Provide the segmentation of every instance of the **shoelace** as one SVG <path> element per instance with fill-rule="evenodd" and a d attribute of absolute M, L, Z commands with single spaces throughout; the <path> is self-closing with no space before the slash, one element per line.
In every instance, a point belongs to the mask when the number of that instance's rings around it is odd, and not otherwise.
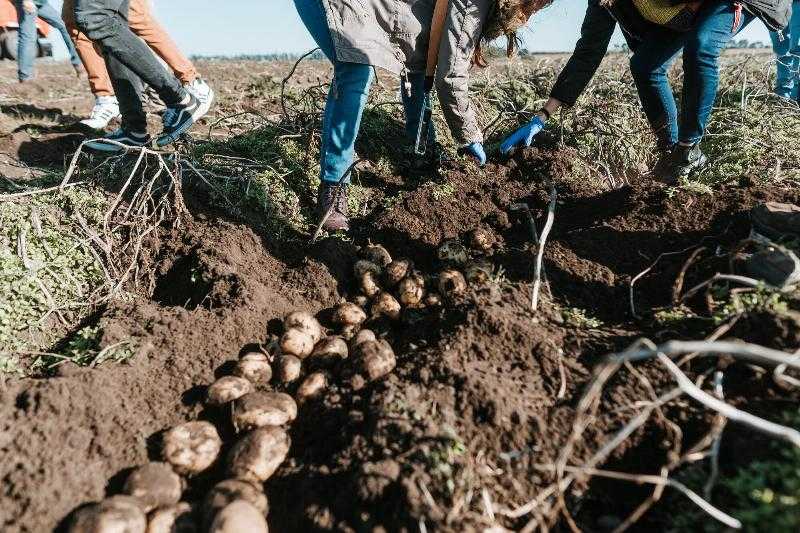
<path fill-rule="evenodd" d="M 347 200 L 345 185 L 335 186 L 326 187 L 324 192 L 325 196 L 325 204 L 327 205 L 334 204 L 334 210 L 339 213 L 346 214 Z"/>

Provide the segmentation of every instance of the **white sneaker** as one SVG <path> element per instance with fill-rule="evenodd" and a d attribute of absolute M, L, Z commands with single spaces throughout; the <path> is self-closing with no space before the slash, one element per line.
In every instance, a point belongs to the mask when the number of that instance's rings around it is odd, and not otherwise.
<path fill-rule="evenodd" d="M 200 103 L 200 105 L 193 115 L 193 119 L 197 120 L 204 115 L 207 114 L 214 100 L 214 92 L 210 86 L 201 78 L 198 77 L 191 83 L 184 86 L 185 89 L 193 94 L 197 98 Z"/>
<path fill-rule="evenodd" d="M 101 130 L 108 126 L 110 121 L 121 116 L 117 99 L 115 96 L 101 96 L 96 98 L 96 102 L 90 115 L 90 117 L 81 121 L 82 124 L 92 129 Z"/>

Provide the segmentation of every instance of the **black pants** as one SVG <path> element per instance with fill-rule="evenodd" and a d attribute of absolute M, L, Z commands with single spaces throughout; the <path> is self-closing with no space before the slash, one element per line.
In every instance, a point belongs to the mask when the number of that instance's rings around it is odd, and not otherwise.
<path fill-rule="evenodd" d="M 186 93 L 179 81 L 161 65 L 147 45 L 130 30 L 128 20 L 129 0 L 75 0 L 75 19 L 78 29 L 99 46 L 103 52 L 111 81 L 118 99 L 123 121 L 123 127 L 129 131 L 142 132 L 147 130 L 146 115 L 141 100 L 142 82 L 152 87 L 167 106 L 178 104 L 185 98 Z"/>

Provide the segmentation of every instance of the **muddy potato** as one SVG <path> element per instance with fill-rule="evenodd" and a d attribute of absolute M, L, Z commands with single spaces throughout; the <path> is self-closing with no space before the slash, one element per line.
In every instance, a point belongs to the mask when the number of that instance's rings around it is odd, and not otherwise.
<path fill-rule="evenodd" d="M 296 396 L 299 403 L 315 398 L 321 395 L 327 387 L 328 383 L 327 376 L 321 372 L 314 372 L 305 379 L 296 392 Z"/>
<path fill-rule="evenodd" d="M 281 426 L 294 420 L 297 415 L 297 406 L 293 398 L 287 394 L 275 392 L 252 392 L 240 398 L 234 402 L 232 421 L 237 431 L 249 430 L 267 426 Z"/>
<path fill-rule="evenodd" d="M 484 260 L 469 262 L 465 268 L 465 275 L 466 281 L 470 284 L 480 285 L 488 282 L 492 275 L 493 269 L 491 262 Z"/>
<path fill-rule="evenodd" d="M 115 496 L 100 502 L 86 506 L 76 511 L 72 517 L 68 530 L 69 533 L 145 533 L 147 525 L 147 519 L 139 501 L 129 496 Z"/>
<path fill-rule="evenodd" d="M 377 296 L 373 302 L 371 309 L 372 316 L 376 318 L 383 316 L 387 317 L 393 320 L 397 320 L 399 318 L 401 311 L 400 303 L 389 293 L 383 292 Z"/>
<path fill-rule="evenodd" d="M 302 330 L 293 328 L 286 331 L 281 338 L 281 349 L 284 354 L 293 355 L 301 359 L 306 358 L 313 350 L 315 343 L 314 338 L 309 334 Z"/>
<path fill-rule="evenodd" d="M 262 513 L 254 506 L 249 502 L 242 500 L 235 500 L 219 511 L 215 517 L 209 530 L 209 533 L 268 533 L 268 528 L 266 520 Z"/>
<path fill-rule="evenodd" d="M 374 273 L 370 272 L 365 272 L 362 276 L 360 280 L 360 289 L 363 294 L 369 298 L 373 298 L 381 292 L 381 288 L 377 281 L 377 277 Z"/>
<path fill-rule="evenodd" d="M 437 255 L 440 261 L 459 265 L 465 264 L 468 259 L 468 253 L 466 247 L 456 240 L 449 240 L 442 244 L 437 250 Z"/>
<path fill-rule="evenodd" d="M 309 334 L 312 338 L 314 343 L 318 342 L 324 335 L 323 329 L 319 322 L 314 316 L 307 312 L 301 311 L 296 311 L 288 314 L 284 321 L 284 330 L 297 329 Z"/>
<path fill-rule="evenodd" d="M 210 386 L 207 391 L 207 403 L 214 405 L 222 405 L 238 398 L 246 394 L 252 390 L 251 382 L 241 377 L 233 376 L 226 376 L 219 379 Z"/>
<path fill-rule="evenodd" d="M 439 275 L 439 291 L 445 298 L 452 299 L 464 294 L 466 292 L 467 286 L 466 281 L 462 273 L 456 270 L 444 270 Z"/>
<path fill-rule="evenodd" d="M 413 263 L 407 259 L 398 259 L 386 266 L 384 273 L 384 278 L 387 285 L 390 288 L 395 286 L 403 280 L 413 269 Z"/>
<path fill-rule="evenodd" d="M 287 456 L 290 445 L 290 439 L 287 433 L 281 428 L 272 426 L 257 429 L 247 434 L 242 438 L 231 448 L 228 458 L 228 472 L 232 477 L 258 484 L 262 483 L 271 477 Z"/>
<path fill-rule="evenodd" d="M 344 326 L 358 326 L 366 320 L 367 316 L 363 309 L 352 303 L 346 302 L 339 305 L 334 309 L 333 320 L 335 323 Z"/>
<path fill-rule="evenodd" d="M 377 337 L 373 331 L 368 329 L 362 329 L 354 336 L 350 343 L 351 350 L 354 350 L 359 345 L 364 342 L 371 341 L 376 341 Z"/>
<path fill-rule="evenodd" d="M 396 367 L 396 358 L 393 350 L 389 344 L 385 341 L 368 341 L 359 345 L 356 350 L 356 356 L 358 359 L 359 370 L 371 381 L 376 380 L 390 373 Z"/>
<path fill-rule="evenodd" d="M 373 262 L 366 260 L 362 259 L 357 261 L 354 265 L 353 270 L 356 278 L 360 280 L 364 273 L 370 272 L 376 275 L 380 275 L 382 271 L 381 267 Z"/>
<path fill-rule="evenodd" d="M 369 305 L 370 300 L 366 295 L 360 294 L 355 296 L 352 299 L 352 303 L 359 306 L 359 307 L 364 308 Z"/>
<path fill-rule="evenodd" d="M 491 232 L 483 228 L 477 228 L 469 233 L 469 241 L 471 248 L 477 251 L 484 252 L 491 250 L 494 242 L 494 238 Z"/>
<path fill-rule="evenodd" d="M 185 502 L 181 502 L 177 504 L 158 509 L 150 515 L 146 531 L 146 533 L 195 533 L 199 530 L 194 522 L 191 506 Z"/>
<path fill-rule="evenodd" d="M 300 377 L 302 366 L 302 362 L 298 357 L 291 355 L 283 355 L 278 362 L 277 374 L 278 378 L 282 383 L 287 384 L 296 381 Z"/>
<path fill-rule="evenodd" d="M 267 497 L 260 488 L 249 482 L 233 479 L 229 479 L 216 484 L 207 495 L 204 501 L 203 510 L 203 521 L 207 526 L 212 521 L 219 511 L 234 501 L 238 500 L 242 500 L 246 501 L 252 505 L 265 517 L 268 513 L 269 509 Z"/>
<path fill-rule="evenodd" d="M 318 343 L 314 350 L 311 357 L 316 361 L 323 365 L 330 365 L 348 358 L 349 352 L 347 343 L 341 336 L 329 336 Z"/>
<path fill-rule="evenodd" d="M 340 335 L 343 339 L 348 340 L 352 339 L 359 331 L 359 326 L 355 325 L 348 326 L 344 326 L 341 331 Z"/>
<path fill-rule="evenodd" d="M 234 368 L 232 372 L 234 376 L 245 378 L 254 385 L 257 385 L 269 382 L 272 377 L 272 369 L 269 363 L 267 356 L 259 352 L 250 352 L 241 357 Z"/>
<path fill-rule="evenodd" d="M 398 293 L 400 302 L 406 306 L 418 306 L 423 300 L 425 293 L 425 281 L 422 275 L 418 273 L 413 273 L 401 281 L 398 287 Z"/>
<path fill-rule="evenodd" d="M 392 262 L 392 257 L 386 248 L 380 245 L 371 245 L 364 248 L 362 252 L 363 258 L 383 268 Z"/>
<path fill-rule="evenodd" d="M 441 297 L 438 293 L 430 292 L 425 296 L 424 303 L 426 307 L 436 307 L 440 306 L 442 302 Z"/>
<path fill-rule="evenodd" d="M 130 473 L 126 480 L 123 491 L 124 493 L 137 498 L 141 501 L 145 512 L 149 512 L 156 508 L 174 505 L 178 503 L 184 488 L 183 478 L 176 474 L 170 464 L 162 462 L 151 462 L 136 468 Z"/>
<path fill-rule="evenodd" d="M 182 424 L 171 429 L 164 434 L 162 455 L 165 460 L 170 463 L 176 472 L 183 475 L 195 474 L 203 471 L 213 464 L 219 454 L 222 442 L 216 429 L 212 424 L 204 421 L 195 421 Z"/>

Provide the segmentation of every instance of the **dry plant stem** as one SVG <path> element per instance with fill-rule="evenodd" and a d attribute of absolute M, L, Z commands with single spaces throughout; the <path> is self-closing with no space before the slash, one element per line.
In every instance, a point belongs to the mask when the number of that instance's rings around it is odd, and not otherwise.
<path fill-rule="evenodd" d="M 719 472 L 719 453 L 722 437 L 722 433 L 728 419 L 723 418 L 719 422 L 720 426 L 714 438 L 711 448 L 710 454 L 711 471 L 708 479 L 704 487 L 704 496 L 707 500 L 711 499 L 713 489 L 718 478 Z M 720 400 L 724 399 L 722 384 L 723 375 L 721 371 L 716 371 L 714 379 L 715 396 Z"/>
<path fill-rule="evenodd" d="M 287 83 L 291 79 L 300 63 L 307 57 L 315 52 L 321 48 L 317 47 L 309 51 L 304 54 L 296 61 L 288 75 L 282 80 L 281 85 L 281 104 L 283 115 L 284 117 L 288 118 L 287 110 L 285 104 L 285 88 Z"/>
<path fill-rule="evenodd" d="M 696 246 L 692 246 L 679 251 L 663 253 L 659 255 L 651 265 L 637 275 L 630 281 L 629 288 L 629 300 L 631 313 L 634 318 L 638 319 L 642 317 L 637 313 L 635 305 L 634 289 L 635 285 L 640 279 L 646 275 L 665 257 L 682 254 L 696 248 Z"/>
<path fill-rule="evenodd" d="M 550 199 L 547 218 L 542 233 L 538 248 L 534 274 L 534 281 L 531 300 L 531 307 L 533 312 L 536 312 L 538 308 L 539 294 L 541 285 L 544 251 L 546 243 L 554 222 L 557 197 L 557 191 L 554 184 L 551 184 Z"/>
<path fill-rule="evenodd" d="M 71 187 L 87 183 L 85 182 L 76 182 L 66 185 L 60 185 L 46 188 L 27 191 L 16 193 L 6 194 L 0 195 L 0 202 L 6 201 L 10 201 L 39 194 L 43 194 L 51 192 L 60 191 L 67 186 Z"/>
<path fill-rule="evenodd" d="M 363 159 L 357 159 L 348 167 L 339 179 L 337 183 L 338 190 L 337 188 L 336 196 L 316 227 L 310 242 L 314 243 L 320 236 L 322 232 L 322 229 L 325 223 L 331 215 L 337 203 L 339 196 L 342 192 L 341 186 L 346 178 L 357 165 L 364 161 Z"/>
<path fill-rule="evenodd" d="M 766 282 L 743 276 L 724 274 L 716 274 L 711 278 L 694 287 L 688 291 L 681 297 L 680 301 L 685 301 L 696 293 L 717 281 L 729 281 L 755 288 L 764 288 L 775 291 L 786 292 L 794 289 L 792 287 L 778 288 L 765 283 Z"/>

